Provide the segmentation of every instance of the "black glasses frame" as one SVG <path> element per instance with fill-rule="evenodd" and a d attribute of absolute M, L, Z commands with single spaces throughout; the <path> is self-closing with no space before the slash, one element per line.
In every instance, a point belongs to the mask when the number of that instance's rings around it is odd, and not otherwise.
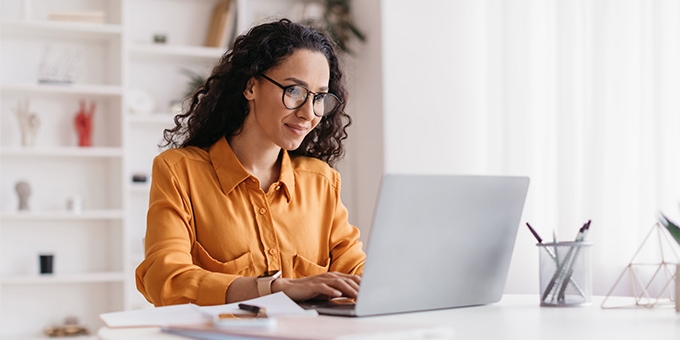
<path fill-rule="evenodd" d="M 305 105 L 311 93 L 313 96 L 313 101 L 312 103 L 314 116 L 321 117 L 331 114 L 342 104 L 342 102 L 337 96 L 332 93 L 328 92 L 314 92 L 310 90 L 304 86 L 299 84 L 294 84 L 285 86 L 272 79 L 264 74 L 261 74 L 261 76 L 270 82 L 283 90 L 282 97 L 282 102 L 287 109 L 292 110 L 297 109 Z M 287 90 L 293 87 L 301 87 L 307 91 L 305 98 L 298 106 L 293 107 L 289 107 L 286 103 L 285 99 Z M 336 100 L 337 104 L 333 109 L 325 113 L 317 114 L 315 104 L 320 95 L 327 96 L 331 96 Z"/>

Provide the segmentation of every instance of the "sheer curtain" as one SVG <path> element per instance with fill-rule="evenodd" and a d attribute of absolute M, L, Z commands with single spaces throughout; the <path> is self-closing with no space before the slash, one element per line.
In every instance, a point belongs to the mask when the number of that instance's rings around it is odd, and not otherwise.
<path fill-rule="evenodd" d="M 662 210 L 676 221 L 680 220 L 680 0 L 499 0 L 487 2 L 489 57 L 489 100 L 498 103 L 490 105 L 487 117 L 492 142 L 490 148 L 490 164 L 503 172 L 529 174 L 532 182 L 524 218 L 546 239 L 550 239 L 554 230 L 560 240 L 572 240 L 583 222 L 592 219 L 590 238 L 593 242 L 594 294 L 606 294 L 653 226 L 657 210 Z M 509 292 L 525 292 L 527 270 L 520 269 L 521 263 L 509 280 Z M 523 238 L 521 229 L 518 238 L 519 257 L 531 257 L 533 239 Z M 657 241 L 638 260 L 656 261 Z M 631 294 L 628 279 L 617 286 L 616 294 Z"/>

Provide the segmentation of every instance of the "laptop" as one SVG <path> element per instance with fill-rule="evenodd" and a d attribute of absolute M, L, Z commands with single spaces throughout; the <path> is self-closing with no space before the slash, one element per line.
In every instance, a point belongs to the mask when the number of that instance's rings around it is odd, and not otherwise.
<path fill-rule="evenodd" d="M 416 175 L 386 174 L 382 180 L 366 250 L 367 257 L 363 272 L 360 290 L 356 301 L 341 298 L 322 302 L 301 302 L 303 308 L 316 309 L 321 315 L 366 316 L 421 311 L 490 304 L 501 300 L 529 183 L 528 177 L 447 175 Z"/>

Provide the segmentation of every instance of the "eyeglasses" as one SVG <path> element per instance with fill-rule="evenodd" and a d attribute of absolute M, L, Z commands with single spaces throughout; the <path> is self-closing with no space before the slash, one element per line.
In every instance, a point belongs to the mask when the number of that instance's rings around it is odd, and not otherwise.
<path fill-rule="evenodd" d="M 261 73 L 261 76 L 269 81 L 283 90 L 282 99 L 283 104 L 287 109 L 294 110 L 303 106 L 307 101 L 311 93 L 313 96 L 313 109 L 314 115 L 321 117 L 329 114 L 336 110 L 340 106 L 341 102 L 333 93 L 316 93 L 309 90 L 304 86 L 297 84 L 284 86 L 265 75 Z"/>

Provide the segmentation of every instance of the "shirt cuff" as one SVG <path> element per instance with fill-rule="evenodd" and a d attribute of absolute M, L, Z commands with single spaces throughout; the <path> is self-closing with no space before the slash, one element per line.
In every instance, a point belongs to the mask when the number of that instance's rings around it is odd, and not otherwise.
<path fill-rule="evenodd" d="M 240 276 L 220 273 L 208 273 L 202 280 L 198 288 L 198 295 L 196 299 L 196 305 L 221 305 L 226 303 L 226 293 L 228 288 L 235 279 Z"/>

